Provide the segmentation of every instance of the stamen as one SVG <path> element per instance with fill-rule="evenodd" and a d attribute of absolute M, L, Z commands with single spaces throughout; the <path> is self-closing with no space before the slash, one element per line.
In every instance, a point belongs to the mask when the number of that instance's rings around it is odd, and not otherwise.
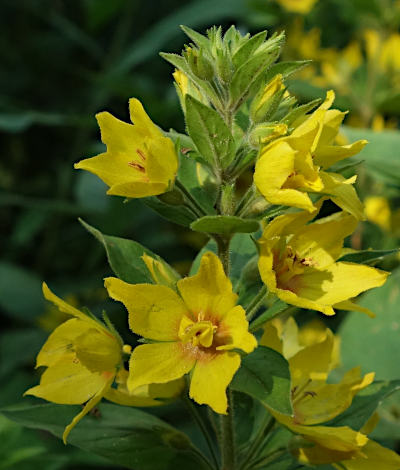
<path fill-rule="evenodd" d="M 143 151 L 139 149 L 136 149 L 136 152 L 142 160 L 143 161 L 147 160 L 146 159 L 146 157 Z"/>
<path fill-rule="evenodd" d="M 143 173 L 145 173 L 146 170 L 145 169 L 141 164 L 131 161 L 132 162 L 128 162 L 128 165 L 133 168 Z"/>

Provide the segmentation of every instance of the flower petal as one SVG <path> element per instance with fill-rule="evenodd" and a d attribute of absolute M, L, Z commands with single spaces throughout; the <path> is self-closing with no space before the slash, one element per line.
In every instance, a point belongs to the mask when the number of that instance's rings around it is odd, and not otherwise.
<path fill-rule="evenodd" d="M 227 414 L 227 401 L 226 390 L 236 372 L 240 366 L 240 358 L 239 354 L 232 352 L 224 352 L 203 360 L 197 361 L 191 377 L 190 390 L 190 397 L 200 404 L 206 404 L 212 408 L 216 413 Z"/>
<path fill-rule="evenodd" d="M 351 144 L 343 146 L 320 146 L 316 151 L 314 160 L 316 164 L 320 166 L 325 169 L 342 160 L 357 154 L 363 149 L 368 142 L 367 140 L 360 140 Z"/>
<path fill-rule="evenodd" d="M 263 195 L 267 201 L 273 204 L 284 205 L 302 208 L 312 212 L 314 208 L 311 200 L 307 194 L 296 189 L 289 188 L 281 189 L 290 175 L 294 174 L 296 152 L 286 141 L 279 141 L 269 146 L 262 152 L 260 157 L 256 164 L 254 176 L 254 181 L 258 189 Z"/>
<path fill-rule="evenodd" d="M 147 284 L 129 284 L 117 278 L 105 278 L 105 285 L 111 298 L 123 302 L 129 313 L 129 324 L 131 329 L 137 334 L 149 339 L 164 341 L 173 341 L 177 339 L 180 322 L 188 310 L 176 292 L 166 286 Z"/>
<path fill-rule="evenodd" d="M 362 449 L 362 454 L 357 458 L 346 460 L 340 460 L 341 466 L 348 470 L 398 470 L 400 467 L 400 456 L 395 452 L 382 446 L 376 442 L 369 440 L 367 444 Z"/>
<path fill-rule="evenodd" d="M 221 346 L 217 347 L 217 350 L 223 350 L 240 349 L 247 353 L 252 352 L 257 346 L 257 340 L 248 330 L 249 324 L 246 318 L 246 313 L 242 307 L 238 305 L 226 313 L 226 314 L 221 321 L 217 332 L 216 337 L 220 336 L 229 338 L 229 342 Z"/>
<path fill-rule="evenodd" d="M 212 317 L 218 319 L 222 318 L 225 314 L 235 306 L 238 296 L 232 290 L 232 285 L 230 280 L 225 273 L 221 261 L 214 253 L 208 252 L 202 256 L 199 270 L 196 275 L 179 280 L 177 284 L 178 289 L 185 303 L 195 317 L 201 313 L 205 314 L 208 321 Z"/>
<path fill-rule="evenodd" d="M 64 356 L 56 363 L 45 370 L 41 377 L 40 384 L 26 391 L 25 394 L 39 397 L 58 404 L 81 404 L 87 401 L 99 391 L 103 386 L 106 380 L 104 375 L 97 373 L 92 373 L 77 360 L 75 354 L 71 353 Z"/>
<path fill-rule="evenodd" d="M 136 347 L 131 355 L 129 369 L 129 375 L 127 383 L 128 390 L 132 393 L 137 388 L 141 386 L 156 383 L 165 383 L 179 378 L 191 371 L 195 364 L 196 360 L 195 356 L 183 346 L 179 343 L 172 342 L 170 343 L 158 343 L 141 345 Z"/>
<path fill-rule="evenodd" d="M 326 267 L 321 271 L 314 269 L 309 269 L 303 273 L 301 284 L 297 292 L 299 297 L 313 301 L 323 306 L 331 306 L 348 299 L 355 297 L 359 294 L 369 289 L 383 285 L 389 273 L 368 266 L 352 263 L 342 262 L 338 262 Z"/>

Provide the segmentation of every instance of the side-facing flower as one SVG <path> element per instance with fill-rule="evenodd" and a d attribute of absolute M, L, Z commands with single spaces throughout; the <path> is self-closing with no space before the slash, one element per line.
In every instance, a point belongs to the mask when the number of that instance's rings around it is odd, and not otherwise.
<path fill-rule="evenodd" d="M 311 11 L 315 4 L 318 0 L 277 0 L 280 5 L 288 11 L 297 13 L 306 14 Z"/>
<path fill-rule="evenodd" d="M 164 136 L 160 129 L 149 118 L 139 100 L 132 98 L 129 103 L 130 118 L 134 124 L 126 123 L 116 118 L 107 112 L 102 112 L 96 115 L 100 128 L 102 141 L 107 147 L 107 151 L 94 157 L 83 160 L 75 164 L 75 168 L 86 170 L 98 176 L 110 187 L 106 194 L 123 196 L 131 198 L 138 198 L 161 194 L 168 191 L 172 186 L 176 176 L 178 165 L 178 158 L 172 140 Z"/>
<path fill-rule="evenodd" d="M 354 263 L 337 261 L 342 253 L 344 238 L 353 232 L 358 222 L 353 216 L 344 212 L 339 212 L 306 225 L 318 212 L 317 208 L 313 213 L 303 211 L 279 216 L 267 225 L 259 241 L 260 252 L 259 267 L 261 278 L 271 292 L 287 303 L 303 308 L 316 310 L 328 315 L 335 315 L 334 307 L 346 310 L 357 310 L 372 314 L 367 310 L 355 304 L 350 300 L 368 289 L 381 286 L 386 280 L 388 273 L 372 267 Z"/>
<path fill-rule="evenodd" d="M 43 291 L 45 298 L 53 303 L 64 313 L 73 317 L 56 328 L 49 337 L 39 353 L 37 357 L 36 367 L 46 366 L 39 385 L 29 389 L 25 393 L 59 404 L 85 404 L 82 410 L 65 429 L 63 435 L 64 443 L 73 428 L 88 413 L 98 404 L 103 397 L 120 404 L 131 406 L 155 406 L 163 403 L 155 400 L 155 390 L 146 390 L 139 394 L 132 396 L 128 394 L 124 385 L 126 381 L 123 365 L 123 353 L 130 353 L 130 347 L 123 344 L 118 334 L 98 320 L 87 315 L 64 301 L 51 292 L 47 285 L 43 283 Z M 169 391 L 161 393 L 157 398 L 168 397 Z M 118 387 L 112 388 L 115 379 Z M 179 388 L 179 384 L 173 386 Z"/>
<path fill-rule="evenodd" d="M 260 155 L 255 168 L 254 181 L 258 189 L 270 203 L 295 207 L 311 211 L 315 209 L 308 193 L 327 194 L 339 207 L 360 219 L 363 218 L 363 207 L 352 185 L 355 181 L 355 177 L 346 180 L 341 174 L 324 171 L 341 160 L 356 154 L 366 145 L 367 141 L 361 140 L 349 145 L 333 145 L 345 113 L 330 108 L 334 99 L 334 92 L 330 91 L 321 106 L 296 127 L 290 136 L 283 137 L 261 148 Z"/>
<path fill-rule="evenodd" d="M 190 397 L 200 404 L 207 404 L 218 413 L 226 414 L 227 410 L 226 390 L 241 362 L 237 349 L 250 353 L 257 345 L 255 337 L 248 332 L 248 324 L 243 307 L 236 305 L 237 296 L 232 290 L 232 284 L 225 274 L 219 258 L 209 251 L 202 257 L 199 270 L 196 275 L 179 280 L 177 284 L 179 294 L 170 288 L 162 285 L 140 284 L 132 285 L 115 278 L 106 278 L 105 284 L 111 297 L 124 303 L 129 313 L 129 324 L 132 331 L 152 342 L 136 347 L 131 356 L 129 377 L 127 383 L 128 389 L 133 392 L 139 387 L 148 384 L 162 384 L 179 378 L 190 373 Z"/>
<path fill-rule="evenodd" d="M 266 324 L 260 344 L 277 350 L 288 360 L 292 379 L 292 399 L 294 411 L 294 418 L 270 410 L 277 420 L 293 432 L 302 436 L 310 445 L 291 450 L 302 464 L 333 464 L 334 468 L 352 470 L 369 470 L 377 468 L 384 470 L 394 470 L 399 468 L 400 458 L 396 453 L 368 439 L 366 435 L 372 430 L 371 425 L 377 423 L 373 420 L 358 432 L 347 426 L 337 427 L 322 425 L 346 410 L 350 406 L 355 395 L 373 381 L 374 374 L 370 373 L 362 377 L 357 367 L 346 373 L 339 384 L 325 383 L 329 373 L 338 365 L 339 353 L 339 345 L 338 338 L 320 322 L 312 322 L 299 330 L 294 320 L 290 319 L 284 323 L 278 319 Z"/>

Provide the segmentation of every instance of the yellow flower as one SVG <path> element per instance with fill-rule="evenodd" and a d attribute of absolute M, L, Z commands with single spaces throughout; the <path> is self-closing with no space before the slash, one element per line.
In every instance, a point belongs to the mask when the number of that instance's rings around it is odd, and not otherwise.
<path fill-rule="evenodd" d="M 288 360 L 292 379 L 292 401 L 295 415 L 292 417 L 270 410 L 274 417 L 293 432 L 300 435 L 315 446 L 298 450 L 298 458 L 303 462 L 303 452 L 312 451 L 324 447 L 323 459 L 327 459 L 323 463 L 335 462 L 338 455 L 342 461 L 344 456 L 355 455 L 368 443 L 368 438 L 361 432 L 357 432 L 346 426 L 338 427 L 332 427 L 320 425 L 337 416 L 348 408 L 357 392 L 368 386 L 373 380 L 375 374 L 371 373 L 362 377 L 359 368 L 355 368 L 349 371 L 338 384 L 326 383 L 329 372 L 338 365 L 339 345 L 338 340 L 331 331 L 320 323 L 311 322 L 299 331 L 295 322 L 292 318 L 284 323 L 279 320 L 274 320 L 266 325 L 260 344 L 274 349 L 282 354 Z"/>
<path fill-rule="evenodd" d="M 106 112 L 98 113 L 96 117 L 100 127 L 102 140 L 107 147 L 107 151 L 94 157 L 83 160 L 75 164 L 75 168 L 87 170 L 95 174 L 100 178 L 110 187 L 106 194 L 123 196 L 131 198 L 138 198 L 161 194 L 171 189 L 176 176 L 178 165 L 178 159 L 172 140 L 164 136 L 159 128 L 153 123 L 144 110 L 142 105 L 137 99 L 131 98 L 129 102 L 130 117 L 134 125 L 123 122 Z"/>
<path fill-rule="evenodd" d="M 240 356 L 235 349 L 250 353 L 257 345 L 255 337 L 248 332 L 248 325 L 243 308 L 236 304 L 237 296 L 232 290 L 232 284 L 225 274 L 221 263 L 217 256 L 210 252 L 202 256 L 199 271 L 196 275 L 179 280 L 177 285 L 180 296 L 173 290 L 165 286 L 145 284 L 130 285 L 116 278 L 106 278 L 105 284 L 111 297 L 124 303 L 129 313 L 129 322 L 131 330 L 153 342 L 136 347 L 132 354 L 130 362 L 130 372 L 127 384 L 129 390 L 134 391 L 139 387 L 149 384 L 160 384 L 172 381 L 190 373 L 190 397 L 200 404 L 207 404 L 217 412 L 225 414 L 227 410 L 226 389 L 240 365 Z"/>
<path fill-rule="evenodd" d="M 123 375 L 123 362 L 122 358 L 123 346 L 121 339 L 102 323 L 91 317 L 65 302 L 50 291 L 46 284 L 42 284 L 45 298 L 55 304 L 61 312 L 74 317 L 57 327 L 49 337 L 39 353 L 37 359 L 36 367 L 46 366 L 45 370 L 41 377 L 40 384 L 26 391 L 25 394 L 36 396 L 58 404 L 86 404 L 82 410 L 65 429 L 63 435 L 64 443 L 75 425 L 92 409 L 98 404 L 103 397 L 120 404 L 132 406 L 153 406 L 162 403 L 154 400 L 155 395 L 149 392 L 147 395 L 131 396 L 124 392 L 124 388 L 121 382 Z M 110 388 L 117 377 L 119 384 L 117 389 Z M 161 393 L 160 397 L 166 396 Z"/>
<path fill-rule="evenodd" d="M 370 196 L 365 199 L 365 212 L 367 219 L 376 224 L 384 230 L 390 231 L 391 226 L 391 212 L 390 207 L 388 201 L 385 197 L 375 196 Z"/>
<path fill-rule="evenodd" d="M 279 4 L 283 7 L 288 11 L 298 13 L 305 14 L 311 11 L 315 4 L 318 0 L 277 0 Z"/>
<path fill-rule="evenodd" d="M 290 136 L 280 138 L 261 149 L 259 158 L 255 167 L 254 181 L 258 189 L 269 202 L 273 204 L 291 206 L 313 211 L 315 207 L 307 193 L 327 194 L 339 207 L 359 218 L 363 218 L 363 207 L 352 185 L 355 181 L 355 176 L 347 180 L 341 175 L 324 171 L 334 164 L 361 151 L 367 141 L 361 140 L 349 145 L 338 146 L 333 144 L 345 114 L 337 110 L 329 110 L 334 98 L 334 93 L 330 90 L 324 103 L 294 130 Z"/>
<path fill-rule="evenodd" d="M 350 299 L 371 288 L 381 286 L 386 280 L 388 273 L 366 265 L 335 261 L 341 256 L 344 238 L 353 232 L 357 224 L 357 220 L 349 214 L 342 212 L 318 220 L 311 224 L 305 225 L 319 212 L 315 209 L 314 213 L 302 212 L 286 214 L 275 218 L 265 229 L 259 241 L 260 250 L 259 267 L 261 278 L 271 292 L 287 303 L 303 308 L 316 310 L 328 315 L 335 315 L 334 308 L 362 311 L 371 314 L 368 310 L 354 304 Z"/>

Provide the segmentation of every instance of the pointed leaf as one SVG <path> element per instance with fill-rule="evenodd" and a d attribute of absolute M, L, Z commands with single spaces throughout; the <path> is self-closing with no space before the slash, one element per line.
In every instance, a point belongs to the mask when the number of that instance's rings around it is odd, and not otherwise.
<path fill-rule="evenodd" d="M 258 400 L 266 406 L 274 410 L 291 416 L 293 412 L 290 398 L 291 394 L 291 382 L 288 362 L 281 354 L 267 347 L 259 346 L 254 352 L 244 357 L 240 369 L 236 374 L 231 384 L 231 389 L 245 393 Z"/>
<path fill-rule="evenodd" d="M 369 264 L 383 259 L 387 256 L 399 253 L 399 249 L 392 249 L 390 250 L 366 250 L 358 251 L 354 253 L 349 253 L 341 257 L 339 261 L 351 262 L 361 264 Z"/>
<path fill-rule="evenodd" d="M 201 103 L 189 95 L 186 95 L 186 121 L 189 134 L 196 146 L 199 152 L 206 161 L 215 168 L 225 168 L 231 163 L 235 156 L 235 144 L 230 131 L 220 115 L 213 109 Z"/>
<path fill-rule="evenodd" d="M 137 409 L 109 404 L 101 404 L 96 416 L 88 415 L 74 428 L 69 437 L 68 442 L 80 448 L 106 458 L 115 464 L 136 470 L 174 470 L 178 468 L 195 468 L 201 470 L 207 470 L 208 466 L 198 456 L 198 452 L 194 447 L 187 436 L 156 417 Z M 3 409 L 1 411 L 6 417 L 27 427 L 45 430 L 60 438 L 65 427 L 81 409 L 75 406 L 63 406 L 51 404 L 43 405 L 28 405 Z"/>

